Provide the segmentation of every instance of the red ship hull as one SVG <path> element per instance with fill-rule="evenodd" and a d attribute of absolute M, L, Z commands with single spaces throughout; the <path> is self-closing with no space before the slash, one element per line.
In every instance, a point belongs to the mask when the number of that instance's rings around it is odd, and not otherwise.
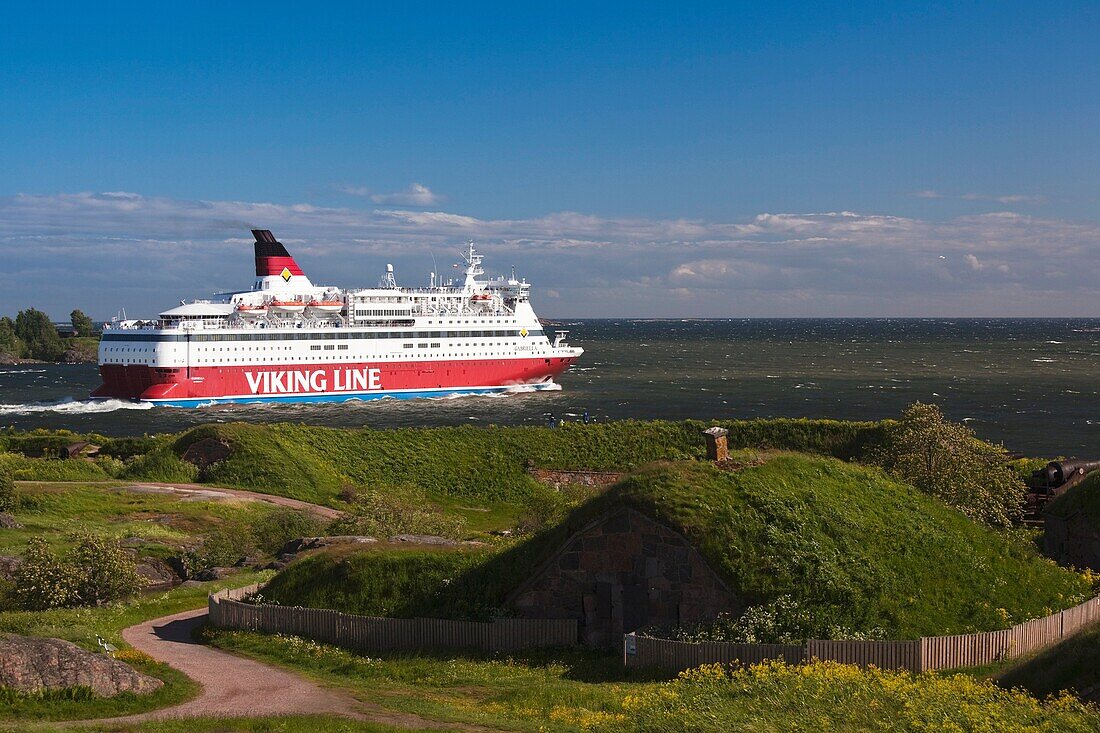
<path fill-rule="evenodd" d="M 390 397 L 410 398 L 453 393 L 478 393 L 503 391 L 523 385 L 544 386 L 569 367 L 575 357 L 314 364 L 160 368 L 144 365 L 102 364 L 99 369 L 104 383 L 91 396 L 95 398 L 114 398 L 146 401 L 173 406 L 186 407 L 225 402 L 313 402 Z"/>

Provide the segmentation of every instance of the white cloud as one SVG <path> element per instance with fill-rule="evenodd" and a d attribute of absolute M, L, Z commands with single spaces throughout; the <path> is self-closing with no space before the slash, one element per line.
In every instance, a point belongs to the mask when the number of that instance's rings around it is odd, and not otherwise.
<path fill-rule="evenodd" d="M 943 194 L 933 189 L 926 189 L 911 193 L 910 195 L 918 198 L 933 199 L 943 198 Z"/>
<path fill-rule="evenodd" d="M 992 195 L 976 193 L 966 193 L 961 198 L 965 200 L 976 201 L 992 201 L 1007 205 L 1016 203 L 1031 204 L 1040 204 L 1045 203 L 1046 199 L 1041 196 L 1017 194 L 1005 195 Z"/>
<path fill-rule="evenodd" d="M 425 185 L 413 182 L 406 190 L 387 194 L 373 194 L 369 197 L 374 203 L 388 205 L 424 207 L 437 205 L 443 202 L 443 197 L 433 192 Z"/>
<path fill-rule="evenodd" d="M 375 283 L 386 261 L 396 264 L 401 282 L 416 283 L 432 269 L 450 272 L 455 250 L 470 238 L 486 253 L 489 270 L 506 274 L 512 264 L 536 283 L 535 299 L 557 292 L 550 315 L 985 315 L 1100 314 L 1100 225 L 997 212 L 937 221 L 858 212 L 764 213 L 738 223 L 680 219 L 610 218 L 574 212 L 559 212 L 527 219 L 483 219 L 454 212 L 326 207 L 305 203 L 178 200 L 117 193 L 0 196 L 0 253 L 9 285 L 0 294 L 0 313 L 32 305 L 63 315 L 76 306 L 103 317 L 124 305 L 133 313 L 151 312 L 168 302 L 246 284 L 251 276 L 249 228 L 272 228 L 316 281 L 354 286 Z M 1052 286 L 1063 294 L 1055 303 L 1047 296 Z M 965 261 L 963 272 L 944 265 Z M 1077 263 L 1070 274 L 1065 262 Z"/>

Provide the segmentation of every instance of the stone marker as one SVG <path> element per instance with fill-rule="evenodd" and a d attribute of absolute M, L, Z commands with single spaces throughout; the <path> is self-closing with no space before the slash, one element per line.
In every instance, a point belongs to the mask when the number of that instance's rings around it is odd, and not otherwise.
<path fill-rule="evenodd" d="M 708 460 L 716 462 L 724 461 L 729 459 L 729 454 L 727 440 L 728 430 L 715 426 L 703 431 L 706 440 L 707 454 Z"/>

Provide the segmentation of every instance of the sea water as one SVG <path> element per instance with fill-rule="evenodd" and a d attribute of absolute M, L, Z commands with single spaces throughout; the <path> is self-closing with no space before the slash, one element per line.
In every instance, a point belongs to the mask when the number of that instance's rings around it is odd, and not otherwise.
<path fill-rule="evenodd" d="M 386 427 L 473 424 L 548 424 L 550 420 L 579 420 L 586 413 L 596 421 L 627 419 L 726 419 L 781 416 L 871 420 L 898 415 L 906 405 L 915 401 L 938 403 L 952 419 L 966 422 L 982 437 L 1032 455 L 1100 457 L 1100 319 L 878 319 L 618 320 L 599 319 L 569 322 L 546 330 L 569 329 L 568 341 L 586 352 L 559 380 L 562 389 L 500 395 L 308 405 L 221 405 L 195 409 L 157 408 L 121 401 L 90 402 L 86 395 L 100 383 L 95 365 L 24 365 L 0 368 L 0 425 L 73 429 L 119 435 L 177 431 L 202 422 L 251 421 L 290 421 L 324 425 Z"/>

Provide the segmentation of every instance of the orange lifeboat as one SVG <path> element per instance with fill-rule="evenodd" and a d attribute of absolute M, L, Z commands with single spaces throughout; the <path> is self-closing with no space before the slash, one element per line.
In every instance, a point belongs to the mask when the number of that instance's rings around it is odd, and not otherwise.
<path fill-rule="evenodd" d="M 314 299 L 308 303 L 309 310 L 316 313 L 329 315 L 339 313 L 344 307 L 344 302 L 337 300 L 320 300 Z"/>
<path fill-rule="evenodd" d="M 298 314 L 303 312 L 306 307 L 306 303 L 300 300 L 273 300 L 267 305 L 271 310 L 279 313 L 288 314 Z"/>
<path fill-rule="evenodd" d="M 267 307 L 263 305 L 249 305 L 241 302 L 236 308 L 236 314 L 245 319 L 251 320 L 261 318 L 267 314 Z"/>

